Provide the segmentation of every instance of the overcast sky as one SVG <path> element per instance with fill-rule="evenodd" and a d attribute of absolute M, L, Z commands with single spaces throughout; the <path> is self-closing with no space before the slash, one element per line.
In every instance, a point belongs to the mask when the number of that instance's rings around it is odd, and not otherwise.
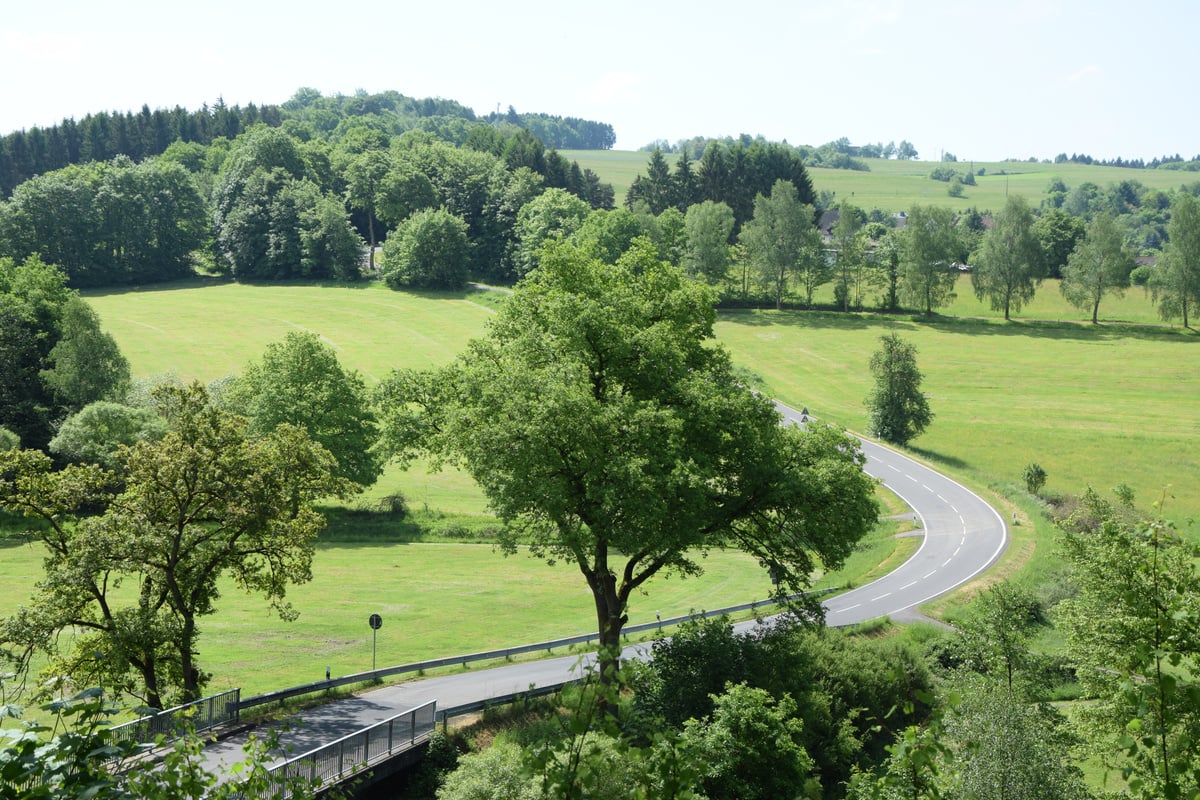
<path fill-rule="evenodd" d="M 845 136 L 854 144 L 909 140 L 927 161 L 948 150 L 961 159 L 1050 158 L 1061 152 L 1128 158 L 1200 154 L 1200 104 L 1197 99 L 1200 2 L 1165 0 L 1120 3 L 1107 0 L 940 0 L 680 2 L 645 0 L 533 3 L 498 0 L 357 0 L 335 3 L 210 0 L 199 4 L 156 0 L 60 0 L 54 4 L 10 3 L 0 18 L 0 134 L 102 111 L 211 104 L 282 103 L 302 86 L 328 94 L 395 90 L 410 96 L 452 98 L 483 114 L 500 107 L 600 120 L 614 125 L 618 149 L 635 149 L 654 140 L 747 133 L 813 146 Z"/>

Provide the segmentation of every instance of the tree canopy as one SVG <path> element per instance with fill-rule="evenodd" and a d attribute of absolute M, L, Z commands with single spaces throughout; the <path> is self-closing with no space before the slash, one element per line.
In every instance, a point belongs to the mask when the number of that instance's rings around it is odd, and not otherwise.
<path fill-rule="evenodd" d="M 66 276 L 59 270 L 42 262 L 35 254 L 21 263 L 0 256 L 0 424 L 19 436 L 25 447 L 44 448 L 53 434 L 55 422 L 93 401 L 118 397 L 129 380 L 128 365 L 111 336 L 101 330 L 97 316 L 76 291 L 66 288 Z"/>
<path fill-rule="evenodd" d="M 916 348 L 893 333 L 881 337 L 882 348 L 872 355 L 869 368 L 876 383 L 867 399 L 871 434 L 891 443 L 904 445 L 923 432 L 933 419 L 927 399 L 920 389 L 922 377 L 916 362 Z"/>
<path fill-rule="evenodd" d="M 1110 215 L 1100 214 L 1088 225 L 1086 234 L 1069 256 L 1067 264 L 1063 269 L 1060 290 L 1069 303 L 1080 309 L 1090 309 L 1093 324 L 1097 322 L 1099 305 L 1104 297 L 1111 294 L 1121 296 L 1129 283 L 1129 277 L 1134 265 L 1133 257 L 1125 246 L 1121 232 Z"/>
<path fill-rule="evenodd" d="M 631 595 L 660 570 L 694 575 L 702 569 L 697 557 L 710 547 L 733 545 L 757 557 L 777 575 L 780 595 L 803 590 L 817 561 L 833 569 L 877 519 L 872 480 L 861 471 L 863 458 L 853 439 L 830 426 L 784 427 L 771 402 L 751 391 L 736 378 L 727 352 L 711 343 L 714 314 L 710 290 L 655 259 L 650 244 L 642 242 L 612 266 L 565 245 L 545 250 L 539 267 L 521 283 L 487 331 L 450 366 L 429 372 L 396 372 L 381 385 L 385 446 L 390 453 L 426 452 L 440 460 L 461 463 L 480 484 L 493 510 L 542 558 L 576 564 L 594 596 L 605 673 L 613 670 Z M 815 599 L 802 604 L 816 612 Z"/>
<path fill-rule="evenodd" d="M 1008 199 L 1003 210 L 996 218 L 993 228 L 984 235 L 979 257 L 971 273 L 972 284 L 978 299 L 988 298 L 993 310 L 1003 310 L 1006 321 L 1012 312 L 1019 312 L 1024 305 L 1032 299 L 1043 275 L 1043 253 L 1040 242 L 1035 233 L 1033 212 L 1022 197 L 1014 195 Z"/>
<path fill-rule="evenodd" d="M 296 427 L 284 424 L 265 436 L 247 437 L 245 420 L 213 406 L 202 386 L 160 388 L 154 395 L 169 430 L 162 438 L 120 449 L 116 474 L 90 463 L 53 471 L 49 458 L 36 450 L 0 451 L 0 507 L 44 521 L 35 533 L 48 548 L 44 576 L 32 601 L 0 623 L 0 640 L 24 652 L 24 666 L 35 652 L 51 657 L 51 669 L 78 682 L 131 693 L 152 707 L 163 708 L 165 700 L 197 700 L 207 679 L 196 658 L 200 618 L 215 611 L 219 579 L 228 575 L 240 589 L 261 592 L 284 618 L 293 615 L 285 601 L 288 586 L 309 580 L 314 541 L 324 521 L 310 506 L 313 498 L 346 493 L 346 483 L 334 476 L 335 460 Z M 72 628 L 82 632 L 68 650 L 59 650 L 57 633 Z"/>
<path fill-rule="evenodd" d="M 286 423 L 301 428 L 337 460 L 337 475 L 364 487 L 373 484 L 382 469 L 373 448 L 379 433 L 365 383 L 357 372 L 343 370 L 335 351 L 312 332 L 289 332 L 283 341 L 270 344 L 261 359 L 250 363 L 242 375 L 235 380 L 224 398 L 229 407 L 247 418 L 249 435 L 267 435 Z"/>

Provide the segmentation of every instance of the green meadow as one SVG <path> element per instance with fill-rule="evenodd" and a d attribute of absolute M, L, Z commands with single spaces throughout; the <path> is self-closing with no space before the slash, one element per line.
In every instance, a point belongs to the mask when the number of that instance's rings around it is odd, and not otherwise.
<path fill-rule="evenodd" d="M 575 568 L 565 563 L 552 567 L 523 553 L 506 558 L 487 545 L 442 543 L 324 542 L 317 547 L 312 582 L 293 588 L 288 597 L 300 615 L 294 622 L 279 621 L 260 598 L 243 595 L 229 580 L 223 581 L 215 613 L 201 621 L 201 666 L 214 675 L 210 688 L 217 691 L 240 686 L 245 696 L 322 679 L 327 665 L 335 677 L 372 669 L 372 632 L 366 621 L 375 612 L 385 621 L 376 638 L 376 664 L 381 667 L 578 635 L 595 629 L 595 614 L 589 591 Z M 739 552 L 716 552 L 705 561 L 705 575 L 694 579 L 656 578 L 632 601 L 630 624 L 653 622 L 657 611 L 664 618 L 766 598 L 770 591 L 769 576 L 749 557 Z M 6 613 L 28 601 L 33 578 L 41 568 L 40 547 L 10 542 L 0 546 L 0 608 Z"/>
<path fill-rule="evenodd" d="M 944 165 L 956 168 L 960 172 L 984 170 L 984 174 L 976 176 L 977 186 L 964 186 L 963 198 L 950 198 L 947 192 L 948 184 L 930 179 L 929 174 L 941 162 L 860 159 L 869 166 L 869 171 L 860 171 L 812 167 L 808 169 L 815 190 L 833 192 L 837 200 L 847 200 L 864 209 L 878 208 L 887 212 L 905 211 L 914 204 L 937 205 L 961 209 L 1000 210 L 1009 194 L 1023 195 L 1035 208 L 1045 195 L 1051 178 L 1061 178 L 1068 188 L 1090 181 L 1102 187 L 1125 180 L 1136 180 L 1151 188 L 1165 190 L 1198 180 L 1194 173 L 1157 169 L 1135 169 L 1066 163 L 1059 164 L 1036 162 L 973 162 L 964 160 Z M 601 179 L 613 185 L 619 206 L 634 177 L 645 172 L 650 153 L 637 151 L 562 151 L 564 156 L 597 173 Z"/>
<path fill-rule="evenodd" d="M 867 365 L 880 336 L 893 330 L 914 341 L 936 419 L 928 432 L 915 442 L 917 451 L 985 485 L 1018 483 L 1023 465 L 1035 460 L 1048 471 L 1048 490 L 1076 493 L 1089 484 L 1104 490 L 1123 482 L 1133 487 L 1142 506 L 1167 493 L 1165 514 L 1181 522 L 1200 515 L 1200 425 L 1195 398 L 1200 396 L 1200 338 L 1193 332 L 1159 324 L 1145 291 L 1136 288 L 1101 305 L 1102 324 L 1092 327 L 1085 314 L 1064 303 L 1054 282 L 1045 282 L 1034 301 L 1008 324 L 975 297 L 964 275 L 949 316 L 922 317 L 824 312 L 727 311 L 721 314 L 716 336 L 771 394 L 859 432 L 867 427 L 864 399 L 871 385 Z M 257 286 L 215 282 L 88 296 L 140 376 L 171 372 L 208 381 L 238 372 L 267 345 L 299 327 L 315 331 L 336 348 L 344 365 L 359 371 L 372 383 L 397 366 L 420 367 L 449 360 L 482 331 L 499 293 L 416 294 L 391 291 L 378 283 L 357 287 L 309 285 Z M 401 491 L 413 510 L 483 513 L 483 501 L 462 474 L 389 471 L 363 502 Z"/>
<path fill-rule="evenodd" d="M 770 394 L 857 432 L 866 430 L 867 363 L 881 335 L 894 331 L 915 343 L 936 419 L 914 452 L 1029 518 L 1037 509 L 1018 489 L 1023 465 L 1036 460 L 1048 471 L 1047 490 L 1064 493 L 1129 484 L 1143 508 L 1166 496 L 1165 515 L 1182 523 L 1200 514 L 1200 420 L 1194 411 L 1200 391 L 1200 335 L 1154 323 L 1153 309 L 1139 289 L 1102 306 L 1102 317 L 1125 321 L 1091 326 L 1047 283 L 1034 303 L 1010 324 L 976 301 L 965 277 L 950 317 L 758 310 L 722 311 L 716 329 L 718 339 Z M 301 618 L 282 624 L 260 602 L 226 586 L 216 615 L 204 621 L 203 664 L 216 675 L 214 688 L 240 684 L 249 693 L 320 678 L 327 663 L 336 675 L 370 668 L 370 613 L 383 614 L 376 661 L 386 665 L 572 635 L 594 627 L 588 592 L 575 570 L 522 556 L 505 558 L 488 544 L 417 541 L 397 534 L 394 521 L 349 510 L 340 511 L 319 546 L 313 580 L 291 593 Z M 269 343 L 300 327 L 317 333 L 336 349 L 343 364 L 375 382 L 394 367 L 445 363 L 479 334 L 503 295 L 485 292 L 418 294 L 392 291 L 380 285 L 252 285 L 197 281 L 184 284 L 87 296 L 141 377 L 168 373 L 208 381 L 238 372 Z M 632 603 L 631 622 L 755 600 L 768 592 L 763 570 L 738 553 L 714 553 L 702 579 L 659 579 Z M 373 507 L 389 494 L 402 493 L 419 526 L 443 519 L 468 529 L 488 524 L 485 502 L 474 483 L 459 471 L 391 470 L 352 506 Z M 37 548 L 0 538 L 0 609 L 26 602 L 41 565 Z M 891 539 L 903 526 L 887 523 L 853 556 L 846 572 L 861 583 L 910 554 L 916 539 Z M 1005 573 L 1025 569 L 1038 544 L 1033 529 L 1021 527 Z M 837 575 L 822 578 L 824 586 L 845 580 Z"/>

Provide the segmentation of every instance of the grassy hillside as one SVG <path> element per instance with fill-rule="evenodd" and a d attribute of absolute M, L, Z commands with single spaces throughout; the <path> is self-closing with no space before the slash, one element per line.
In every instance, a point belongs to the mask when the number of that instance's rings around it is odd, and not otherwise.
<path fill-rule="evenodd" d="M 1171 327 L 1083 324 L 1086 316 L 1064 304 L 1053 283 L 1046 283 L 1032 305 L 1008 325 L 975 298 L 965 277 L 952 310 L 964 318 L 927 322 L 906 317 L 793 312 L 732 312 L 723 314 L 716 332 L 739 362 L 759 374 L 772 394 L 857 430 L 867 427 L 863 401 L 870 384 L 866 365 L 882 334 L 894 330 L 916 343 L 936 419 L 916 446 L 954 469 L 974 474 L 981 482 L 1017 483 L 1024 464 L 1036 460 L 1047 469 L 1049 489 L 1075 493 L 1088 484 L 1107 490 L 1121 481 L 1132 485 L 1145 505 L 1169 487 L 1168 514 L 1177 519 L 1200 516 L 1200 428 L 1195 419 L 1195 398 L 1200 395 L 1200 374 L 1192 366 L 1200 352 L 1200 336 Z M 259 286 L 224 283 L 164 287 L 153 290 L 88 295 L 90 300 L 140 376 L 168 371 L 207 380 L 238 372 L 267 345 L 299 326 L 316 332 L 336 347 L 342 362 L 374 382 L 394 366 L 419 366 L 447 361 L 482 330 L 496 296 L 488 293 L 422 294 L 394 292 L 378 284 L 357 287 L 305 285 Z M 392 470 L 371 492 L 371 498 L 401 490 L 415 507 L 480 513 L 484 504 L 471 483 L 456 472 L 430 476 Z M 1140 289 L 1101 305 L 1102 318 L 1153 323 L 1154 311 Z"/>
<path fill-rule="evenodd" d="M 972 207 L 995 210 L 1002 208 L 1007 194 L 1018 194 L 1026 197 L 1036 207 L 1044 196 L 1051 178 L 1058 177 L 1069 187 L 1090 181 L 1102 187 L 1125 180 L 1136 180 L 1151 188 L 1170 189 L 1198 179 L 1197 175 L 1180 171 L 1091 166 L 1071 163 L 1053 164 L 1022 162 L 959 162 L 947 165 L 962 171 L 984 169 L 986 174 L 976 177 L 977 186 L 964 186 L 963 198 L 949 198 L 946 183 L 932 180 L 928 177 L 937 162 L 862 159 L 871 169 L 866 172 L 820 168 L 809 168 L 815 190 L 834 192 L 837 199 L 846 199 L 865 209 L 878 208 L 890 212 L 906 210 L 915 203 L 943 205 L 961 209 Z M 618 204 L 623 202 L 624 194 L 634 177 L 644 172 L 650 153 L 623 151 L 563 151 L 563 155 L 596 172 L 601 179 L 614 185 Z"/>
<path fill-rule="evenodd" d="M 894 331 L 917 347 L 919 364 L 935 418 L 927 433 L 914 442 L 917 452 L 982 485 L 1020 486 L 1023 466 L 1035 460 L 1048 472 L 1047 490 L 1076 494 L 1089 485 L 1104 492 L 1123 482 L 1136 489 L 1139 505 L 1148 508 L 1166 492 L 1165 515 L 1181 522 L 1200 514 L 1200 431 L 1194 412 L 1200 377 L 1190 366 L 1200 355 L 1200 337 L 1171 330 L 1119 328 L 1064 324 L 947 319 L 932 323 L 912 319 L 797 312 L 747 311 L 722 314 L 717 333 L 739 362 L 758 374 L 771 395 L 855 430 L 865 431 L 868 421 L 863 401 L 872 386 L 867 364 L 882 335 Z"/>

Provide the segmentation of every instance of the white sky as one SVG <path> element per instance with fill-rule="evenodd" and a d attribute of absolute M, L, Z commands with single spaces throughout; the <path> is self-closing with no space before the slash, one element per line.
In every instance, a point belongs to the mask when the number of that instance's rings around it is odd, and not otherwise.
<path fill-rule="evenodd" d="M 89 112 L 209 104 L 283 103 L 302 85 L 327 93 L 394 90 L 413 96 L 456 99 L 481 114 L 505 107 L 599 120 L 614 125 L 618 149 L 635 149 L 654 140 L 747 133 L 815 146 L 846 135 L 854 144 L 910 140 L 925 160 L 936 160 L 943 149 L 966 161 L 1080 152 L 1099 158 L 1200 154 L 1200 104 L 1195 93 L 1200 72 L 1200 4 L 1190 0 L 991 0 L 744 0 L 729 0 L 509 3 L 499 0 L 351 0 L 344 2 L 237 0 L 59 0 L 54 3 L 10 3 L 0 15 L 0 133 L 82 117 Z"/>

